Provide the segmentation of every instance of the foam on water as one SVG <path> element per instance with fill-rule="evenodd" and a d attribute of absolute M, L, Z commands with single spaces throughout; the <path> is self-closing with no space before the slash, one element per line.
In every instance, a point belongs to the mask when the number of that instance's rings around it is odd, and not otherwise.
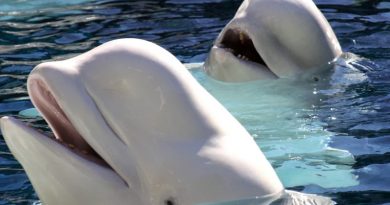
<path fill-rule="evenodd" d="M 237 200 L 225 202 L 213 203 L 209 203 L 197 204 L 200 205 L 261 205 L 317 205 L 334 205 L 335 203 L 329 198 L 316 195 L 301 193 L 287 190 L 280 193 L 259 197 L 254 197 L 246 199 Z"/>

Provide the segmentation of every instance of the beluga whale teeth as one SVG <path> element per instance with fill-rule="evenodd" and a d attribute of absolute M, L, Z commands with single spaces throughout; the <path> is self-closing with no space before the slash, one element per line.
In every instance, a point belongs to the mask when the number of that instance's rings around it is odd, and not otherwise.
<path fill-rule="evenodd" d="M 204 68 L 207 74 L 218 80 L 232 82 L 239 82 L 263 79 L 271 79 L 302 76 L 310 78 L 312 75 L 328 69 L 333 65 L 329 63 L 340 55 L 342 51 L 336 36 L 328 22 L 313 2 L 306 0 L 282 0 L 278 1 L 270 0 L 245 0 L 241 5 L 233 19 L 226 25 L 217 38 L 210 52 L 205 64 Z"/>
<path fill-rule="evenodd" d="M 267 67 L 264 61 L 256 50 L 250 37 L 244 32 L 238 29 L 228 29 L 224 34 L 221 41 L 218 45 L 218 47 L 222 48 L 231 53 L 238 58 L 260 64 L 266 67 Z"/>

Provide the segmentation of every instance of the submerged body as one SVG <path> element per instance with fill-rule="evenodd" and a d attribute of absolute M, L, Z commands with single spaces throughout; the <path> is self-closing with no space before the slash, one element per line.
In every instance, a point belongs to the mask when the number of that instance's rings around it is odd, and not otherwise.
<path fill-rule="evenodd" d="M 234 17 L 225 27 L 219 35 L 212 48 L 205 64 L 205 69 L 208 75 L 219 80 L 233 82 L 238 82 L 265 79 L 274 79 L 284 77 L 298 76 L 313 77 L 314 74 L 331 67 L 330 62 L 342 53 L 339 43 L 330 25 L 320 11 L 311 0 L 245 0 L 240 7 Z"/>

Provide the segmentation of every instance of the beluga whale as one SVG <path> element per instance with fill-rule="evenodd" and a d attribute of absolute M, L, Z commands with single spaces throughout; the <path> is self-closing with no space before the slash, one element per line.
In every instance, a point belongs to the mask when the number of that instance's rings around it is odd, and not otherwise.
<path fill-rule="evenodd" d="M 250 135 L 234 117 L 194 79 L 187 69 L 169 52 L 153 43 L 137 39 L 120 39 L 111 41 L 80 55 L 67 60 L 43 63 L 35 67 L 28 78 L 27 85 L 29 94 L 34 105 L 40 112 L 54 133 L 54 137 L 47 136 L 12 117 L 2 117 L 1 122 L 1 129 L 7 144 L 13 154 L 23 167 L 42 202 L 49 205 L 89 204 L 100 205 L 112 204 L 119 205 L 177 205 L 206 204 L 242 200 L 255 200 L 260 204 L 269 204 L 281 199 L 288 204 L 299 204 L 303 201 L 312 202 L 331 202 L 328 198 L 286 191 L 274 170 Z"/>
<path fill-rule="evenodd" d="M 240 82 L 265 79 L 271 79 L 295 77 L 317 78 L 316 74 L 328 69 L 332 66 L 330 62 L 341 55 L 342 51 L 336 36 L 330 25 L 319 9 L 316 6 L 312 0 L 244 0 L 233 18 L 223 29 L 215 41 L 212 47 L 204 66 L 206 73 L 210 76 L 218 80 L 230 82 Z"/>

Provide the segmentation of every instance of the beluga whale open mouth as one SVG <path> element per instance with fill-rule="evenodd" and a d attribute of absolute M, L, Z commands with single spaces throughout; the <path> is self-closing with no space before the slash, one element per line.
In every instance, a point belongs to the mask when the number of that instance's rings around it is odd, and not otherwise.
<path fill-rule="evenodd" d="M 106 43 L 92 50 L 68 60 L 42 63 L 33 70 L 28 79 L 27 86 L 32 101 L 54 132 L 55 140 L 25 125 L 14 117 L 3 117 L 1 121 L 1 129 L 7 144 L 13 154 L 22 165 L 42 202 L 51 205 L 88 204 L 102 205 L 109 204 L 123 205 L 127 204 L 142 205 L 179 205 L 213 203 L 231 201 L 241 199 L 254 199 L 261 204 L 269 204 L 283 197 L 288 201 L 292 199 L 307 200 L 318 202 L 330 202 L 327 198 L 286 191 L 283 187 L 275 172 L 251 136 L 229 112 L 203 88 L 174 56 L 162 48 L 152 43 L 137 39 L 121 39 Z"/>
<path fill-rule="evenodd" d="M 269 69 L 264 61 L 256 49 L 251 38 L 243 31 L 239 29 L 228 29 L 224 34 L 221 41 L 218 45 L 218 47 L 224 49 L 232 54 L 236 57 L 241 59 L 244 60 L 259 64 L 263 66 L 268 69 Z"/>
<path fill-rule="evenodd" d="M 44 79 L 40 79 L 40 75 L 31 75 L 28 82 L 29 88 L 29 93 L 31 98 L 34 103 L 35 107 L 41 112 L 50 126 L 54 134 L 54 139 L 58 142 L 66 147 L 72 151 L 76 154 L 90 161 L 98 164 L 105 167 L 110 168 L 107 162 L 96 152 L 94 150 L 81 135 L 73 125 L 68 118 L 58 103 L 53 95 L 53 93 L 45 82 Z"/>
<path fill-rule="evenodd" d="M 245 31 L 238 28 L 230 28 L 223 32 L 222 38 L 221 36 L 212 48 L 210 55 L 206 64 L 206 72 L 212 76 L 220 80 L 228 81 L 236 79 L 249 79 L 247 80 L 257 79 L 257 73 L 261 73 L 264 78 L 278 78 L 269 68 L 266 64 L 264 60 L 261 56 L 256 49 L 252 40 Z M 248 68 L 247 73 L 240 71 L 241 67 L 233 68 L 232 73 L 225 75 L 226 72 L 223 72 L 216 74 L 211 71 L 212 66 L 220 66 L 227 70 L 233 65 L 236 66 L 244 66 Z M 210 65 L 212 59 L 219 59 L 221 58 L 226 62 L 214 62 L 218 65 Z"/>
<path fill-rule="evenodd" d="M 245 0 L 240 7 L 232 20 L 226 25 L 217 38 L 209 54 L 204 67 L 207 74 L 214 78 L 222 81 L 235 82 L 239 82 L 263 79 L 272 79 L 288 77 L 307 76 L 311 78 L 314 74 L 330 68 L 330 62 L 340 55 L 342 51 L 337 39 L 332 29 L 326 19 L 312 1 L 302 0 L 283 0 L 279 1 L 269 0 Z"/>

